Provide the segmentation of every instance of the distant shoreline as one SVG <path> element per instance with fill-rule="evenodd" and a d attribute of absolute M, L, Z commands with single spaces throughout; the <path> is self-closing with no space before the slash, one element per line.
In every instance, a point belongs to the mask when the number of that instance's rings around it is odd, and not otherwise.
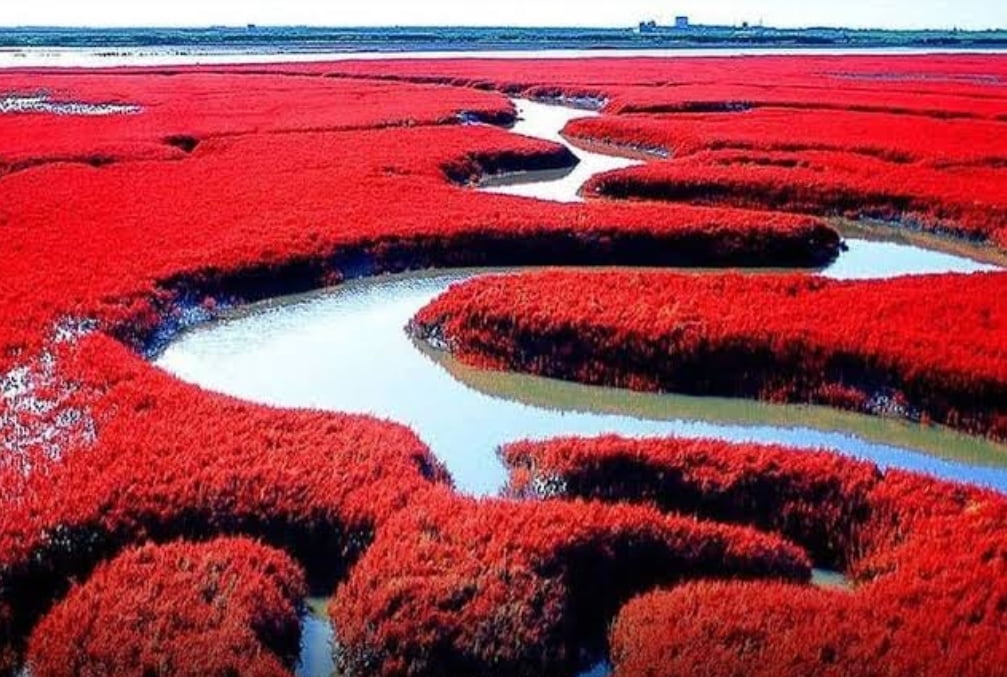
<path fill-rule="evenodd" d="M 1007 29 L 979 31 L 818 28 L 785 29 L 756 26 L 692 26 L 680 28 L 643 23 L 639 28 L 521 28 L 405 27 L 381 28 L 283 27 L 265 26 L 193 28 L 98 28 L 42 27 L 0 28 L 0 50 L 48 48 L 70 48 L 120 50 L 142 48 L 224 50 L 275 50 L 281 53 L 333 52 L 337 53 L 370 52 L 409 53 L 423 51 L 506 51 L 658 49 L 662 50 L 763 48 L 768 49 L 881 49 L 904 48 L 941 49 L 1007 49 Z"/>
<path fill-rule="evenodd" d="M 151 68 L 180 68 L 198 66 L 228 66 L 376 60 L 526 59 L 547 60 L 555 59 L 694 58 L 769 57 L 776 56 L 844 57 L 953 55 L 1007 55 L 1007 49 L 890 47 L 886 48 L 828 47 L 808 48 L 760 47 L 649 49 L 620 48 L 604 49 L 499 49 L 422 51 L 336 51 L 330 50 L 296 51 L 269 47 L 241 48 L 232 46 L 225 48 L 158 47 L 118 48 L 63 48 L 55 47 L 9 48 L 0 47 L 0 70 Z"/>

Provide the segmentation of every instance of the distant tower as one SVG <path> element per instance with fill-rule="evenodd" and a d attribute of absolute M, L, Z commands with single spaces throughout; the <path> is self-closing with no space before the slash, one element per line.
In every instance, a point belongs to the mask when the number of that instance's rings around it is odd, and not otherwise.
<path fill-rule="evenodd" d="M 675 19 L 675 25 L 674 23 L 676 29 L 687 29 L 690 27 L 689 20 L 689 16 L 676 16 Z"/>

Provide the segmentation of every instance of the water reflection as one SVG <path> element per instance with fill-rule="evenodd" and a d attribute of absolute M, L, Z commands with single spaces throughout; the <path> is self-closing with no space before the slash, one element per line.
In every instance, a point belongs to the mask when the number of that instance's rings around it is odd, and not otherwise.
<path fill-rule="evenodd" d="M 330 621 L 321 609 L 312 608 L 302 617 L 301 628 L 301 650 L 298 664 L 295 668 L 295 677 L 329 677 L 336 674 L 335 663 L 333 656 L 333 629 Z M 325 601 L 319 601 L 319 606 L 324 607 Z"/>
<path fill-rule="evenodd" d="M 305 296 L 246 307 L 225 320 L 197 328 L 172 343 L 156 362 L 160 367 L 211 390 L 277 406 L 363 413 L 397 421 L 414 429 L 448 467 L 462 492 L 479 495 L 495 494 L 505 483 L 505 471 L 494 452 L 499 445 L 518 439 L 617 433 L 629 436 L 676 435 L 778 443 L 804 447 L 826 447 L 887 466 L 895 466 L 1007 490 L 1007 450 L 997 445 L 942 429 L 888 421 L 875 428 L 866 424 L 870 417 L 841 414 L 833 431 L 828 418 L 818 421 L 819 408 L 750 404 L 725 408 L 727 400 L 632 393 L 540 379 L 538 383 L 557 384 L 557 398 L 521 379 L 514 388 L 513 375 L 499 374 L 512 399 L 474 388 L 419 351 L 402 329 L 415 312 L 454 283 L 478 274 L 468 270 L 385 277 L 358 281 Z M 930 456 L 919 449 L 941 450 L 948 458 Z M 955 455 L 990 465 L 978 466 L 953 459 Z M 861 430 L 849 424 L 854 420 L 866 423 Z"/>
<path fill-rule="evenodd" d="M 848 249 L 821 273 L 825 276 L 838 279 L 880 279 L 906 275 L 985 272 L 999 270 L 999 266 L 978 261 L 968 257 L 947 253 L 910 244 L 849 238 L 844 241 Z"/>
<path fill-rule="evenodd" d="M 513 133 L 544 139 L 567 146 L 579 158 L 579 163 L 571 169 L 508 175 L 488 178 L 482 185 L 481 191 L 530 197 L 559 202 L 578 202 L 583 201 L 579 194 L 580 187 L 594 175 L 602 172 L 629 167 L 642 163 L 637 160 L 597 153 L 574 146 L 560 134 L 567 122 L 574 119 L 599 116 L 597 112 L 541 103 L 515 98 L 514 103 L 518 111 L 518 120 L 512 128 Z"/>

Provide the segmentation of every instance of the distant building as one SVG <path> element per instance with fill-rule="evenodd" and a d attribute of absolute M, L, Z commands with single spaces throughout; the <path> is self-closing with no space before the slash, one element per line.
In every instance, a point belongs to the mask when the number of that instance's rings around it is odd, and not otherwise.
<path fill-rule="evenodd" d="M 660 25 L 654 20 L 642 21 L 639 24 L 639 33 L 653 33 L 665 31 L 672 29 L 677 30 L 686 30 L 690 29 L 689 16 L 676 16 L 673 25 L 669 27 Z"/>

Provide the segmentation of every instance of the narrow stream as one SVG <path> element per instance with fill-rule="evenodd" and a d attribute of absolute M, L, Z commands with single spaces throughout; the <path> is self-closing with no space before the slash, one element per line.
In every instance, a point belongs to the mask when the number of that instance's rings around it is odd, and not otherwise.
<path fill-rule="evenodd" d="M 543 139 L 567 146 L 580 160 L 572 169 L 521 173 L 487 177 L 482 183 L 482 190 L 488 192 L 530 197 L 557 202 L 584 202 L 578 191 L 593 175 L 609 171 L 629 167 L 643 163 L 638 160 L 586 151 L 572 145 L 559 133 L 570 120 L 587 117 L 596 117 L 600 114 L 594 111 L 540 103 L 523 99 L 514 101 L 518 111 L 518 120 L 510 130 L 516 134 Z"/>
<path fill-rule="evenodd" d="M 180 378 L 214 391 L 277 406 L 363 413 L 399 422 L 413 428 L 447 466 L 461 492 L 484 497 L 498 493 L 507 478 L 495 452 L 500 445 L 514 440 L 614 433 L 630 436 L 675 435 L 829 448 L 888 467 L 899 467 L 1007 491 L 1007 447 L 947 430 L 812 407 L 775 405 L 735 400 L 638 393 L 580 385 L 517 374 L 500 374 L 471 369 L 412 341 L 402 330 L 413 314 L 451 285 L 489 271 L 456 270 L 413 273 L 352 281 L 332 289 L 250 305 L 181 335 L 155 362 Z M 971 259 L 904 244 L 849 239 L 849 250 L 821 273 L 843 279 L 940 272 L 973 272 L 995 268 Z M 498 177 L 480 190 L 551 200 L 578 201 L 578 189 L 592 174 L 635 163 L 571 147 L 582 161 L 571 173 Z M 300 677 L 324 677 L 333 673 L 331 626 L 315 604 L 303 627 Z M 513 131 L 565 143 L 559 132 L 568 120 L 593 113 L 518 100 L 521 119 Z M 603 666 L 589 674 L 605 675 Z"/>
<path fill-rule="evenodd" d="M 494 452 L 498 446 L 517 439 L 610 433 L 638 436 L 671 435 L 714 437 L 731 440 L 773 442 L 806 447 L 827 447 L 886 466 L 895 466 L 1007 490 L 1007 448 L 940 428 L 928 428 L 889 420 L 890 428 L 872 428 L 861 420 L 874 418 L 849 414 L 835 419 L 861 425 L 865 433 L 815 424 L 821 408 L 761 404 L 724 399 L 638 393 L 566 383 L 551 392 L 540 386 L 553 381 L 512 375 L 468 371 L 451 358 L 416 345 L 402 329 L 414 314 L 455 282 L 470 279 L 487 271 L 457 270 L 407 274 L 351 281 L 336 288 L 241 308 L 220 321 L 199 327 L 172 343 L 156 363 L 184 380 L 208 389 L 275 406 L 364 413 L 400 422 L 413 429 L 448 467 L 460 491 L 480 496 L 497 494 L 507 477 Z M 968 462 L 918 452 L 927 440 L 927 448 L 952 454 L 959 449 Z M 911 446 L 900 442 L 912 434 L 905 428 L 915 428 L 922 440 Z M 619 411 L 603 405 L 621 401 L 626 405 Z"/>
<path fill-rule="evenodd" d="M 570 143 L 560 132 L 570 120 L 600 115 L 593 111 L 547 104 L 521 99 L 515 99 L 519 119 L 511 129 L 514 133 L 547 140 L 567 146 L 581 161 L 571 170 L 555 170 L 509 174 L 487 177 L 480 188 L 484 191 L 561 202 L 583 202 L 578 190 L 595 174 L 638 165 L 642 161 L 585 150 Z M 908 244 L 850 237 L 846 239 L 847 250 L 823 272 L 826 276 L 841 279 L 887 278 L 902 275 L 932 273 L 967 273 L 996 270 L 995 266 L 968 258 Z"/>

